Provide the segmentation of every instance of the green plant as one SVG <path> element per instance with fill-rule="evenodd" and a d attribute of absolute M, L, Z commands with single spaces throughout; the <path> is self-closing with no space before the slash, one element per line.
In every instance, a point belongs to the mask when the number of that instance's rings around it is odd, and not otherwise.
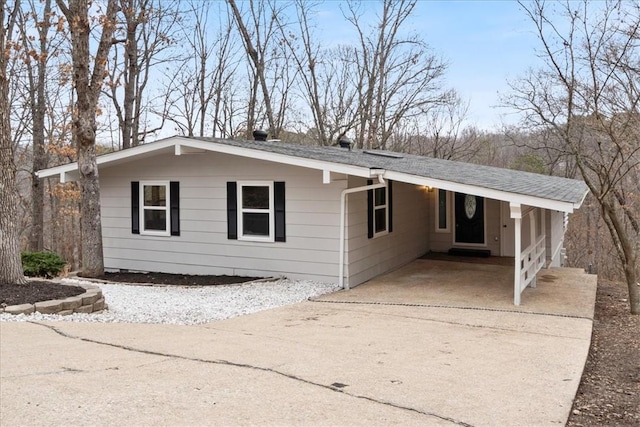
<path fill-rule="evenodd" d="M 62 271 L 66 263 L 58 254 L 51 252 L 30 252 L 26 251 L 21 253 L 22 262 L 25 276 L 52 278 L 58 276 Z"/>

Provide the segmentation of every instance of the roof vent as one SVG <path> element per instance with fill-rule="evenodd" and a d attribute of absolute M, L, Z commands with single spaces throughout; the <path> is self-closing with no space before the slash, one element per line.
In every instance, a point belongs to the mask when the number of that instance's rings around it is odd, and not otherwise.
<path fill-rule="evenodd" d="M 267 141 L 267 138 L 268 134 L 266 131 L 259 129 L 255 130 L 254 129 L 253 134 L 254 140 L 259 141 Z"/>
<path fill-rule="evenodd" d="M 341 137 L 338 141 L 339 146 L 342 148 L 347 148 L 350 150 L 351 150 L 352 142 L 349 138 L 343 137 Z"/>

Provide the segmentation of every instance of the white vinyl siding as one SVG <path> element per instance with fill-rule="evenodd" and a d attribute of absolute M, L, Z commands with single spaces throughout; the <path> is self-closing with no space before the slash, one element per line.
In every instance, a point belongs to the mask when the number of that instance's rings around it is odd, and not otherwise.
<path fill-rule="evenodd" d="M 367 234 L 367 191 L 353 193 L 348 196 L 347 217 L 348 227 L 347 231 L 346 252 L 348 282 L 350 286 L 355 286 L 381 274 L 405 264 L 417 258 L 426 252 L 428 243 L 427 238 L 427 197 L 425 192 L 418 186 L 393 181 L 393 202 L 392 213 L 393 231 L 376 239 L 369 239 Z M 349 187 L 356 187 L 366 185 L 366 180 L 355 177 L 349 177 Z"/>
<path fill-rule="evenodd" d="M 307 279 L 337 283 L 338 267 L 340 192 L 346 187 L 346 180 L 337 180 L 329 184 L 322 184 L 322 172 L 296 167 L 214 153 L 204 153 L 176 156 L 171 153 L 107 168 L 101 170 L 101 197 L 105 268 L 110 269 L 125 269 L 190 274 L 219 274 L 276 277 L 284 276 L 294 279 Z M 226 185 L 227 181 L 286 181 L 286 241 L 273 245 L 262 245 L 249 241 L 227 239 Z M 181 234 L 168 240 L 159 236 L 131 234 L 130 202 L 130 181 L 160 181 L 180 180 L 180 200 Z"/>
<path fill-rule="evenodd" d="M 564 242 L 564 219 L 565 215 L 563 212 L 547 210 L 543 212 L 546 216 L 545 226 L 547 263 L 552 267 L 561 267 L 564 261 L 562 258 L 562 250 Z"/>

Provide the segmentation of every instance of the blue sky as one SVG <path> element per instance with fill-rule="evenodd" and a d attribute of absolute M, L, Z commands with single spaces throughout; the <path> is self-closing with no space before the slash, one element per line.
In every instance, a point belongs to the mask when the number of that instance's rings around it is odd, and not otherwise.
<path fill-rule="evenodd" d="M 536 39 L 532 26 L 516 1 L 506 0 L 487 1 L 483 0 L 451 1 L 420 0 L 411 19 L 412 29 L 422 35 L 436 53 L 448 61 L 447 84 L 457 90 L 464 99 L 470 101 L 469 123 L 484 129 L 499 127 L 501 123 L 514 124 L 518 119 L 506 109 L 495 108 L 499 103 L 498 93 L 508 92 L 507 78 L 513 79 L 540 62 L 535 53 Z M 335 22 L 344 22 L 337 2 L 327 2 L 320 25 L 323 38 L 328 36 L 326 27 L 331 28 L 334 37 L 349 37 L 348 24 L 344 24 L 343 30 L 335 27 Z"/>

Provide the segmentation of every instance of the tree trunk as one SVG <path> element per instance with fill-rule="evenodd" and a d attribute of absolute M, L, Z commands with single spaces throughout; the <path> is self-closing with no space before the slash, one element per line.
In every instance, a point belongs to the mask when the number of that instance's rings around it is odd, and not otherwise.
<path fill-rule="evenodd" d="M 640 315 L 640 286 L 638 279 L 635 261 L 637 256 L 634 252 L 634 246 L 625 230 L 622 222 L 616 209 L 614 197 L 600 197 L 598 200 L 601 206 L 603 217 L 617 248 L 617 252 L 622 265 L 626 282 L 628 287 L 630 312 L 635 315 Z"/>
<path fill-rule="evenodd" d="M 42 251 L 44 247 L 43 228 L 44 217 L 43 213 L 44 207 L 44 184 L 36 175 L 37 171 L 45 168 L 47 164 L 45 149 L 45 119 L 46 109 L 45 82 L 48 51 L 47 41 L 50 24 L 50 18 L 51 0 L 46 0 L 42 22 L 38 29 L 40 40 L 40 57 L 37 63 L 37 86 L 29 89 L 37 91 L 32 99 L 33 129 L 33 147 L 32 172 L 31 228 L 29 240 L 29 246 L 32 251 Z"/>
<path fill-rule="evenodd" d="M 102 31 L 93 61 L 93 70 L 90 70 L 90 37 L 91 29 L 88 15 L 89 9 L 88 0 L 69 0 L 68 7 L 63 0 L 55 0 L 67 19 L 71 33 L 72 48 L 71 52 L 74 72 L 73 79 L 76 101 L 73 124 L 73 136 L 78 152 L 78 168 L 80 177 L 81 203 L 82 263 L 82 275 L 86 277 L 95 277 L 104 274 L 104 266 L 102 244 L 99 179 L 95 148 L 96 140 L 96 113 L 99 97 L 104 79 L 108 53 L 112 42 L 112 37 L 115 27 L 115 19 L 117 8 L 117 0 L 109 0 L 102 18 Z"/>
<path fill-rule="evenodd" d="M 9 80 L 7 74 L 7 61 L 10 50 L 6 45 L 6 39 L 12 32 L 5 27 L 4 3 L 0 9 L 0 121 L 0 286 L 4 284 L 22 284 L 26 283 L 21 262 L 17 212 L 19 200 L 16 184 L 16 171 L 9 113 L 10 109 L 8 88 Z M 15 19 L 14 13 L 9 20 Z M 18 6 L 16 2 L 14 12 Z"/>
<path fill-rule="evenodd" d="M 625 276 L 628 286 L 630 309 L 631 314 L 640 315 L 640 284 L 638 276 L 636 272 L 632 263 L 625 263 Z"/>
<path fill-rule="evenodd" d="M 44 147 L 44 141 L 39 139 L 36 143 L 35 126 L 35 119 L 34 122 L 33 158 L 32 174 L 31 199 L 31 227 L 29 239 L 29 247 L 31 251 L 42 251 L 44 247 L 43 229 L 44 217 L 44 186 L 42 181 L 36 176 L 36 172 L 46 167 Z"/>
<path fill-rule="evenodd" d="M 129 148 L 137 145 L 137 141 L 134 137 L 133 115 L 137 85 L 137 76 L 139 75 L 138 62 L 138 47 L 136 38 L 136 34 L 138 25 L 137 11 L 135 5 L 131 1 L 124 10 L 126 29 L 126 40 L 124 48 L 124 98 L 123 102 L 124 114 L 124 120 L 122 127 L 123 149 Z M 135 130 L 136 135 L 138 130 Z"/>
<path fill-rule="evenodd" d="M 18 234 L 18 220 L 17 216 L 18 196 L 15 180 L 16 170 L 13 155 L 13 147 L 8 126 L 8 109 L 3 106 L 6 93 L 3 87 L 1 96 L 3 99 L 0 103 L 0 112 L 2 123 L 0 131 L 1 135 L 0 140 L 0 287 L 4 284 L 19 284 L 26 283 L 22 267 Z M 4 73 L 0 72 L 0 84 L 6 88 Z"/>
<path fill-rule="evenodd" d="M 96 277 L 104 274 L 103 250 L 102 244 L 100 200 L 100 192 L 98 170 L 95 152 L 95 145 L 78 139 L 78 167 L 80 172 L 81 206 L 82 252 L 82 277 Z"/>

